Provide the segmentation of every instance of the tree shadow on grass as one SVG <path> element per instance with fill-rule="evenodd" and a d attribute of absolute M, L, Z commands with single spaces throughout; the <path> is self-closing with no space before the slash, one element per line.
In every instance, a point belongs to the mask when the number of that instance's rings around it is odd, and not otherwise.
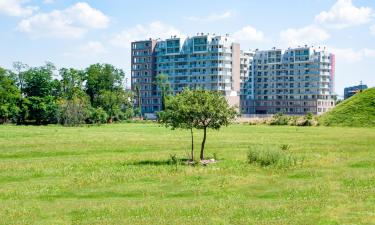
<path fill-rule="evenodd" d="M 137 161 L 125 162 L 124 165 L 144 166 L 159 166 L 174 165 L 178 164 L 181 165 L 185 165 L 188 160 L 189 162 L 189 159 L 183 158 L 181 159 L 176 160 L 178 161 L 174 161 L 170 159 L 166 160 L 145 160 Z"/>

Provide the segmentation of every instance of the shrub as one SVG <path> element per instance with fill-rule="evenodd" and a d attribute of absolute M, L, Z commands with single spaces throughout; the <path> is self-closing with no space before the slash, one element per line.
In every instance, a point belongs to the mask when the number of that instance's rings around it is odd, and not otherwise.
<path fill-rule="evenodd" d="M 290 122 L 290 125 L 295 126 L 316 126 L 318 125 L 318 121 L 317 120 L 313 115 L 312 113 L 309 113 L 302 117 L 295 117 L 293 121 Z"/>
<path fill-rule="evenodd" d="M 269 125 L 288 125 L 290 119 L 291 118 L 287 116 L 282 113 L 279 113 L 275 114 L 272 118 L 269 123 Z"/>
<path fill-rule="evenodd" d="M 268 118 L 253 118 L 248 122 L 250 126 L 251 125 L 261 125 L 268 124 L 270 123 L 270 119 Z"/>
<path fill-rule="evenodd" d="M 102 124 L 106 123 L 108 119 L 108 115 L 105 111 L 105 110 L 100 107 L 98 108 L 94 108 L 91 110 L 91 114 L 89 120 L 90 123 L 95 124 Z"/>
<path fill-rule="evenodd" d="M 85 122 L 88 118 L 90 113 L 89 110 L 90 107 L 88 99 L 84 97 L 75 97 L 70 100 L 62 99 L 61 98 L 58 102 L 58 111 L 57 118 L 59 123 L 65 126 L 75 126 L 80 125 L 85 123 Z"/>
<path fill-rule="evenodd" d="M 296 157 L 280 149 L 273 147 L 250 147 L 250 149 L 248 153 L 247 158 L 249 164 L 255 164 L 264 167 L 272 166 L 280 168 L 286 168 L 300 164 L 302 164 L 302 161 Z M 289 145 L 284 145 L 287 146 Z"/>

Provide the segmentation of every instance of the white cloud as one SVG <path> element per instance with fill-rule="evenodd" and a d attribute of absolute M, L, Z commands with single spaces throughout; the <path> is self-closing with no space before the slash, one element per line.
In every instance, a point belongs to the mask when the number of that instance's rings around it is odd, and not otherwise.
<path fill-rule="evenodd" d="M 68 16 L 69 17 L 76 21 L 77 21 L 77 23 L 90 28 L 105 28 L 109 25 L 110 20 L 107 16 L 100 11 L 91 7 L 89 4 L 82 2 L 78 2 L 80 3 L 77 3 L 71 7 L 65 10 L 65 12 Z"/>
<path fill-rule="evenodd" d="M 233 38 L 238 41 L 250 41 L 261 42 L 265 40 L 265 37 L 263 32 L 261 31 L 259 31 L 255 28 L 251 26 L 245 26 L 240 30 L 234 33 L 233 34 Z"/>
<path fill-rule="evenodd" d="M 343 48 L 330 48 L 330 49 L 336 56 L 336 60 L 339 61 L 346 63 L 355 63 L 364 60 L 368 58 L 375 58 L 375 50 L 373 49 L 363 48 L 363 49 Z"/>
<path fill-rule="evenodd" d="M 38 10 L 38 7 L 32 6 L 24 6 L 25 3 L 30 2 L 27 0 L 0 0 L 0 13 L 11 16 L 17 16 L 24 17 L 29 16 L 34 12 Z"/>
<path fill-rule="evenodd" d="M 81 38 L 90 28 L 97 29 L 105 28 L 108 26 L 110 19 L 100 11 L 93 8 L 86 3 L 81 3 L 81 2 L 63 10 L 55 10 L 49 13 L 39 13 L 34 15 L 19 22 L 17 29 L 22 32 L 28 33 L 33 38 L 51 37 L 62 38 Z"/>
<path fill-rule="evenodd" d="M 375 36 L 375 25 L 374 25 L 370 27 L 370 31 L 373 36 Z"/>
<path fill-rule="evenodd" d="M 86 55 L 93 55 L 95 56 L 107 53 L 108 51 L 101 42 L 95 41 L 91 41 L 84 45 L 79 48 L 79 52 L 80 52 Z"/>
<path fill-rule="evenodd" d="M 43 0 L 43 3 L 46 4 L 51 4 L 55 2 L 55 0 Z"/>
<path fill-rule="evenodd" d="M 372 9 L 369 7 L 356 7 L 352 4 L 352 0 L 337 0 L 337 2 L 333 5 L 329 11 L 324 11 L 319 14 L 315 18 L 316 22 L 330 28 L 341 29 L 349 27 L 363 24 L 367 23 L 371 20 L 372 14 Z"/>
<path fill-rule="evenodd" d="M 321 44 L 321 42 L 327 40 L 330 36 L 325 30 L 314 25 L 310 25 L 305 27 L 296 29 L 292 28 L 282 31 L 280 33 L 281 40 L 286 44 L 291 47 L 294 47 L 298 45 L 302 45 L 309 44 L 307 45 L 316 44 Z"/>
<path fill-rule="evenodd" d="M 226 11 L 222 13 L 213 13 L 205 17 L 197 17 L 191 16 L 193 17 L 188 17 L 187 19 L 194 22 L 213 22 L 225 19 L 231 18 L 233 15 L 233 13 L 229 11 Z"/>
<path fill-rule="evenodd" d="M 69 57 L 80 58 L 95 57 L 108 53 L 108 50 L 101 42 L 97 41 L 89 41 L 89 42 L 81 46 L 80 46 L 75 50 L 71 52 L 65 53 L 62 55 Z"/>
<path fill-rule="evenodd" d="M 159 21 L 155 21 L 147 25 L 138 25 L 132 28 L 123 30 L 122 32 L 113 35 L 111 41 L 113 45 L 127 48 L 131 48 L 130 47 L 131 42 L 138 40 L 143 40 L 151 38 L 167 38 L 173 35 L 180 36 L 180 31 L 172 26 Z"/>

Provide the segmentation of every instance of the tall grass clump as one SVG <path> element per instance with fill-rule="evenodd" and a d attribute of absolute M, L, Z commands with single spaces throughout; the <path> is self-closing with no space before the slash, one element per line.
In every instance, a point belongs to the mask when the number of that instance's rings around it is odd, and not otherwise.
<path fill-rule="evenodd" d="M 286 168 L 304 164 L 303 163 L 303 160 L 287 152 L 289 149 L 289 145 L 287 149 L 283 145 L 282 149 L 272 146 L 251 146 L 248 152 L 247 157 L 248 163 L 258 165 L 262 167 L 269 167 Z"/>

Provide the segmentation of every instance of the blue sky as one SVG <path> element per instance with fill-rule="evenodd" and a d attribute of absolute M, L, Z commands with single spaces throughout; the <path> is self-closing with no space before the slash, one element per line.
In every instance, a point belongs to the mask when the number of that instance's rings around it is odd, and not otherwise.
<path fill-rule="evenodd" d="M 21 61 L 32 66 L 42 65 L 46 61 L 51 61 L 58 67 L 72 67 L 83 68 L 93 63 L 110 63 L 125 70 L 128 76 L 130 72 L 130 41 L 149 38 L 163 38 L 173 35 L 193 35 L 199 32 L 231 35 L 241 44 L 243 49 L 266 49 L 274 47 L 284 48 L 307 44 L 317 46 L 325 46 L 336 54 L 337 61 L 336 70 L 336 92 L 341 96 L 345 86 L 358 84 L 361 80 L 370 86 L 375 86 L 375 0 L 261 0 L 192 0 L 188 1 L 168 0 L 159 1 L 141 0 L 134 1 L 126 0 L 87 1 L 59 0 L 0 0 L 0 67 L 11 68 L 13 61 Z"/>

